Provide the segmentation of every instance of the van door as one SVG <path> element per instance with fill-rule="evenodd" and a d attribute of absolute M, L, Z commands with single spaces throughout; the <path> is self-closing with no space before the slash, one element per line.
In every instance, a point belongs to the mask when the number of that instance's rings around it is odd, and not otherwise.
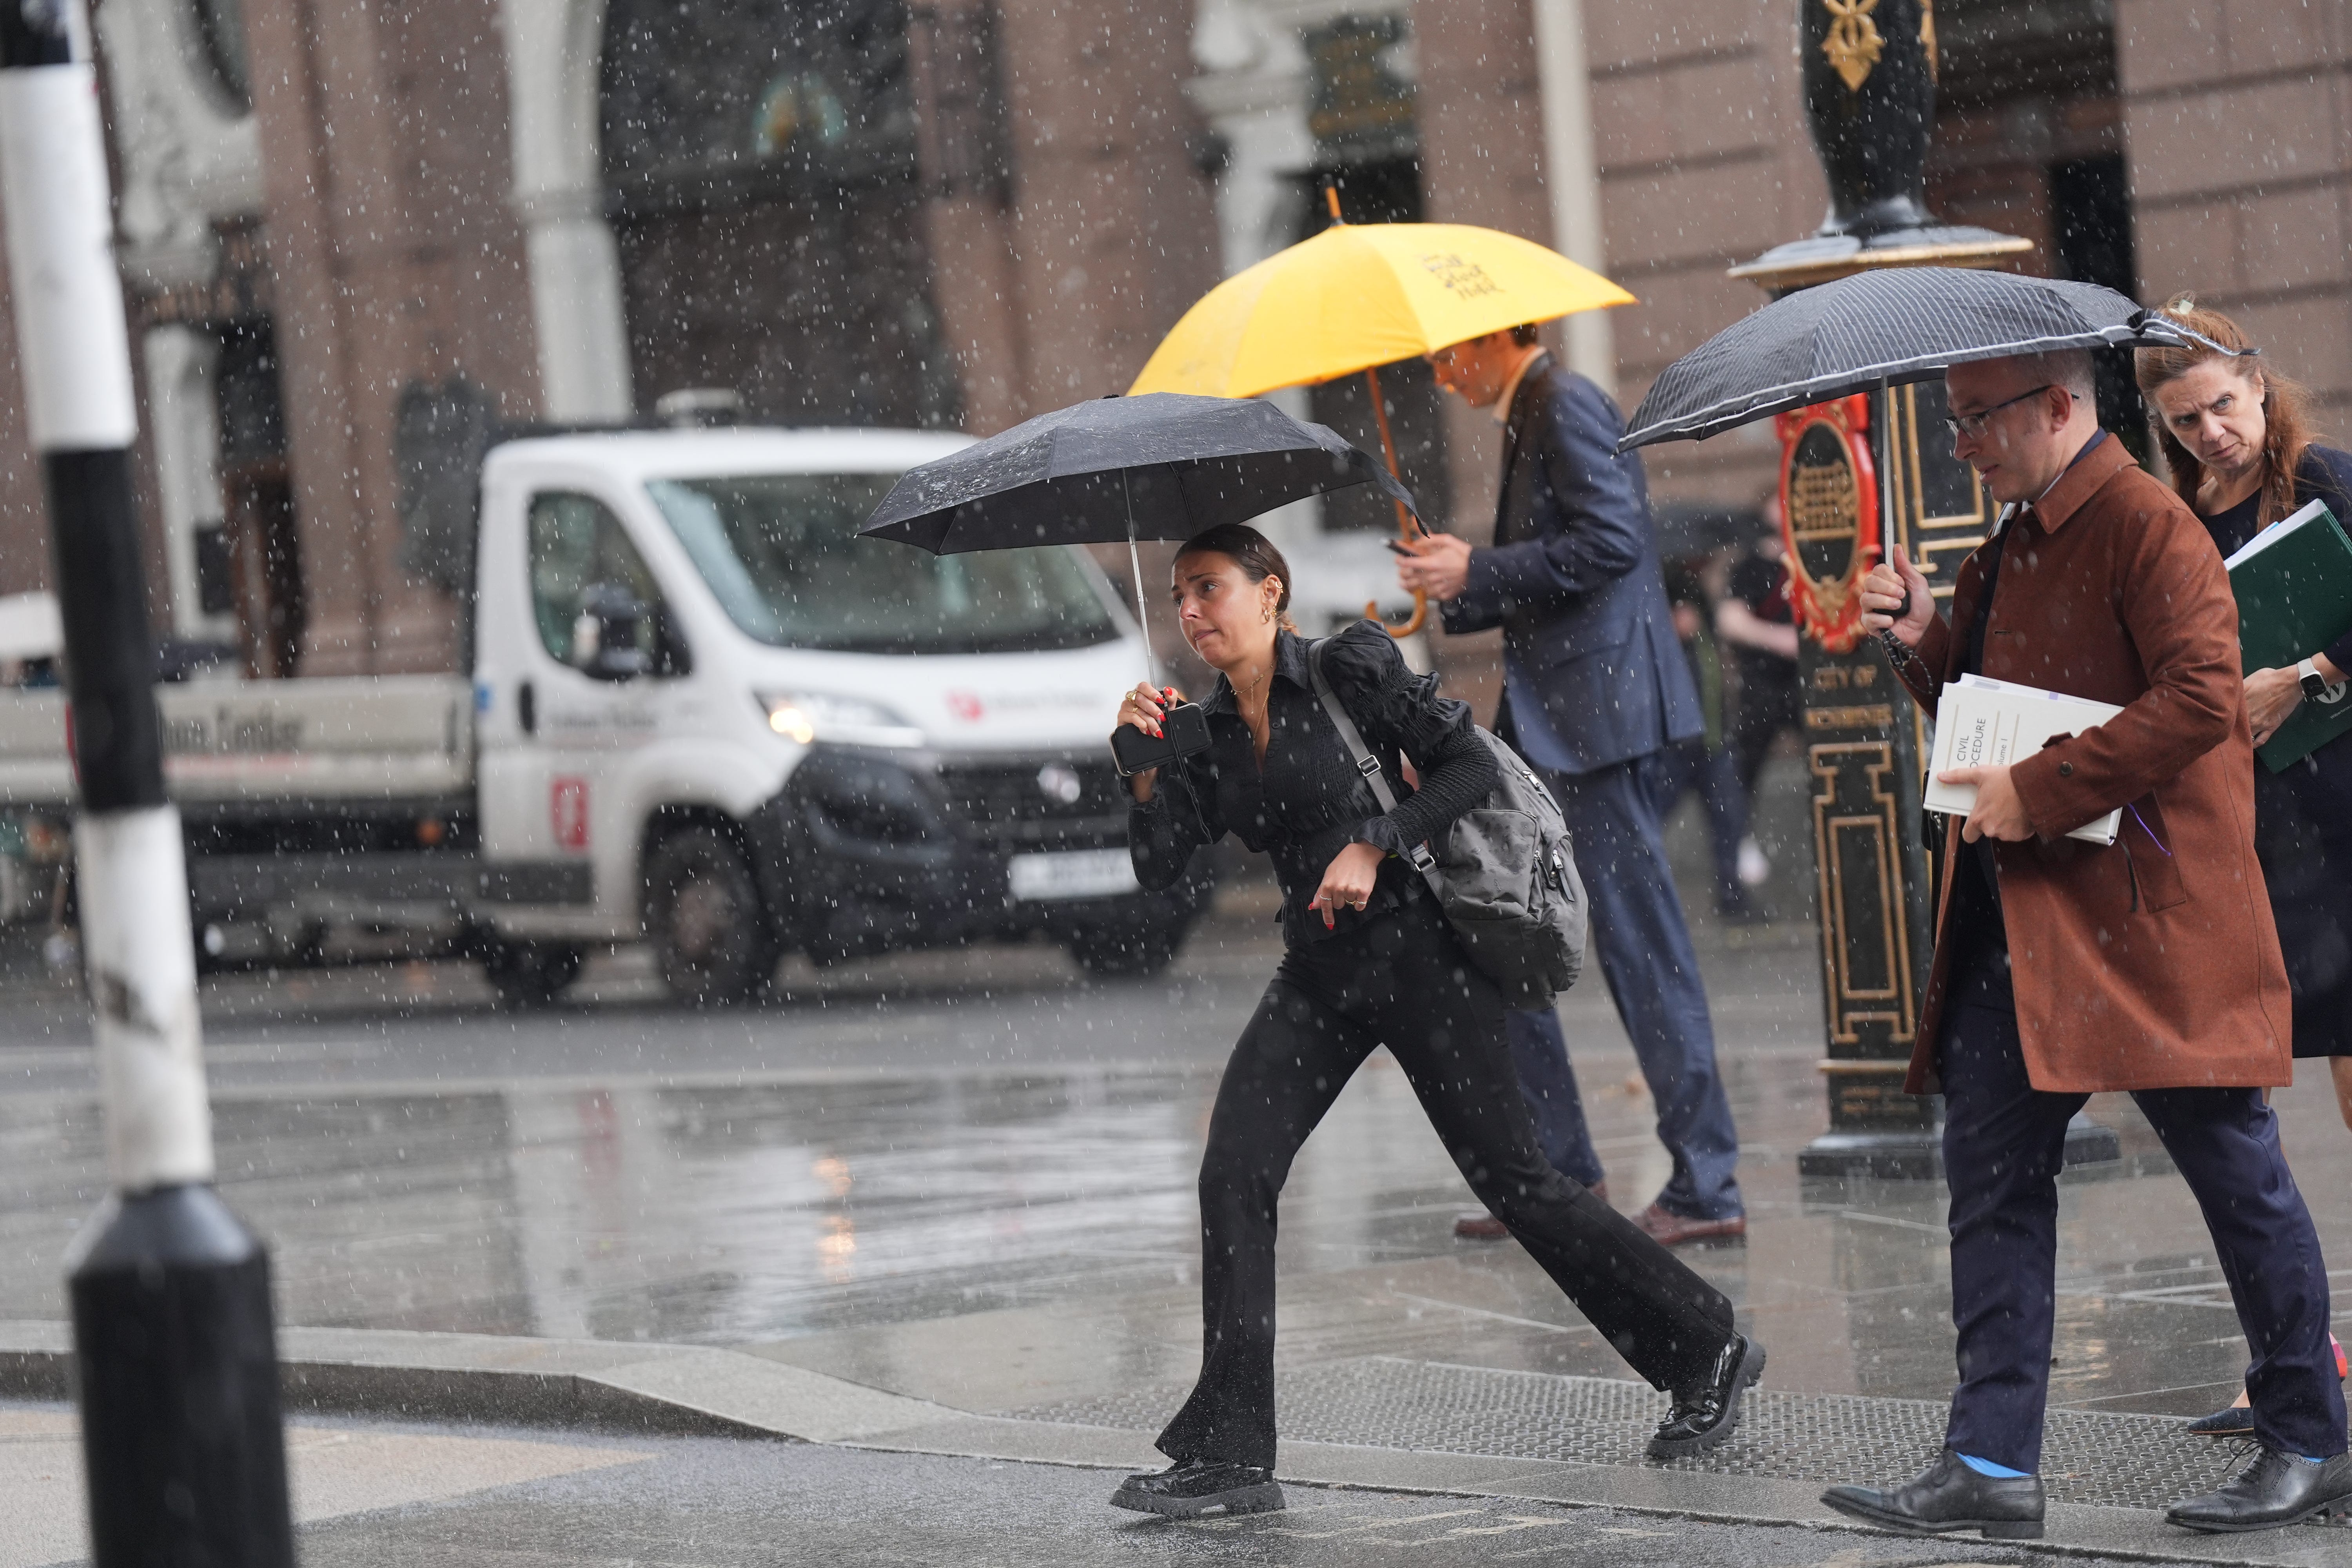
<path fill-rule="evenodd" d="M 532 636 L 523 637 L 512 693 L 514 724 L 485 751 L 482 795 L 486 899 L 497 903 L 574 906 L 584 915 L 601 900 L 611 936 L 635 931 L 635 811 L 619 786 L 634 755 L 659 737 L 670 681 L 689 672 L 690 660 L 652 574 L 616 514 L 593 495 L 553 489 L 534 493 L 528 505 L 525 542 Z"/>

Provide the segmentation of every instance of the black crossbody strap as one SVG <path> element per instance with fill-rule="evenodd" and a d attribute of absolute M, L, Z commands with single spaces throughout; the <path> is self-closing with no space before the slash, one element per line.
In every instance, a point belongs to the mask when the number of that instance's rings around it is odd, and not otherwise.
<path fill-rule="evenodd" d="M 1323 655 L 1328 639 L 1316 639 L 1308 644 L 1307 656 L 1311 679 L 1318 698 L 1349 751 L 1357 769 L 1370 785 L 1384 813 L 1393 813 L 1399 805 L 1380 763 L 1362 738 L 1358 728 L 1326 678 L 1323 668 Z M 1435 879 L 1435 858 L 1425 844 L 1414 846 L 1409 858 L 1442 895 Z"/>

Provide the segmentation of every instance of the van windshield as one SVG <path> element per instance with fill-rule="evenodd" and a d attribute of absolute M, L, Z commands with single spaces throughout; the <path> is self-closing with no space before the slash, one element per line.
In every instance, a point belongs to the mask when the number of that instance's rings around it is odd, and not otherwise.
<path fill-rule="evenodd" d="M 745 634 L 773 646 L 862 653 L 967 654 L 1068 649 L 1112 641 L 1120 634 L 1085 566 L 1068 547 L 1037 547 L 936 556 L 898 542 L 857 537 L 856 531 L 895 481 L 895 474 L 801 475 L 648 480 L 647 489 L 725 612 Z"/>

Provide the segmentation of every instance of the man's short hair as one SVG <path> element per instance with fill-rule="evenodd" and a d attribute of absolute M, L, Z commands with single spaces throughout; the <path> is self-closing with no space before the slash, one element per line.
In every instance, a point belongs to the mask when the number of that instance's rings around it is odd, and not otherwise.
<path fill-rule="evenodd" d="M 2014 362 L 2030 383 L 2061 386 L 2088 405 L 2095 400 L 2095 373 L 2090 351 L 2079 348 L 2056 350 L 2040 353 L 2017 356 Z"/>
<path fill-rule="evenodd" d="M 1528 322 L 1516 325 L 1509 329 L 1512 342 L 1518 347 L 1535 346 L 1538 341 L 1538 323 Z"/>

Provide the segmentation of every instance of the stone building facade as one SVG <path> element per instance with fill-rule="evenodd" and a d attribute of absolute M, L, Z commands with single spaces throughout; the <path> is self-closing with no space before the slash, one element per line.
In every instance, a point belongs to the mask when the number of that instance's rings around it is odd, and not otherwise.
<path fill-rule="evenodd" d="M 392 8 L 268 0 L 102 0 L 97 8 L 143 420 L 139 467 L 158 627 L 182 637 L 237 640 L 252 669 L 320 674 L 446 668 L 457 655 L 457 608 L 402 524 L 404 432 L 477 420 L 585 422 L 642 415 L 677 386 L 732 385 L 753 417 L 960 425 L 978 432 L 1127 384 L 1162 332 L 1214 279 L 1311 232 L 1328 184 L 1352 216 L 1476 221 L 1554 244 L 1623 282 L 1642 303 L 1558 332 L 1570 359 L 1633 404 L 1662 366 L 1762 300 L 1725 270 L 1817 226 L 1827 202 L 1799 105 L 1795 0 L 423 0 Z M 2352 437 L 2352 11 L 2332 0 L 1934 0 L 1941 92 L 1929 195 L 1945 216 L 2032 238 L 2030 269 L 2107 280 L 2152 300 L 2182 289 L 2245 317 L 2278 367 L 2312 384 L 2328 433 Z M 1498 436 L 1404 366 L 1388 376 L 1408 480 L 1464 533 L 1489 526 Z M 1278 520 L 1321 613 L 1342 613 L 1384 575 L 1380 511 L 1343 498 Z M 12 375 L 0 382 L 0 594 L 45 580 L 44 521 Z M 1649 455 L 1656 493 L 1744 503 L 1769 479 L 1770 437 L 1755 428 Z M 1280 395 L 1370 443 L 1369 403 L 1354 384 Z M 1486 640 L 1433 650 L 1478 689 L 1493 661 Z"/>

